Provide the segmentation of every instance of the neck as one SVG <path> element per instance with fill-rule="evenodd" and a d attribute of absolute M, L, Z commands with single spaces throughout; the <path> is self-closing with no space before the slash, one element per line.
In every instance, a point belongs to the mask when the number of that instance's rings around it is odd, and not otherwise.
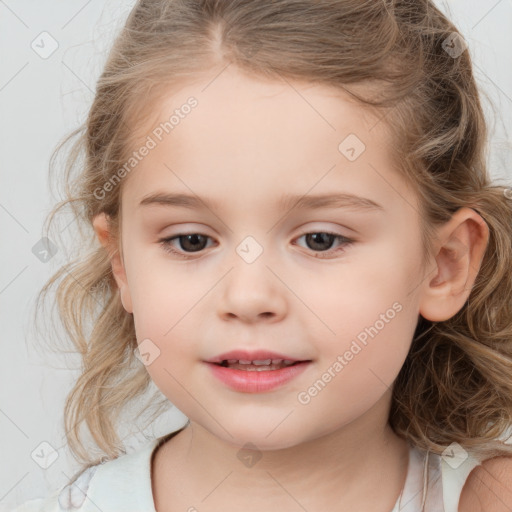
<path fill-rule="evenodd" d="M 323 507 L 329 510 L 354 510 L 379 511 L 392 509 L 404 485 L 408 462 L 408 445 L 392 431 L 388 423 L 389 400 L 383 400 L 364 415 L 342 427 L 296 445 L 278 450 L 253 451 L 225 442 L 194 422 L 162 446 L 155 456 L 155 501 L 158 511 L 175 508 L 161 505 L 172 502 L 178 508 L 178 494 L 182 500 L 180 506 L 186 505 L 185 510 L 195 504 L 203 510 L 243 510 L 248 511 L 265 509 L 298 510 L 299 505 L 308 510 L 318 510 Z"/>

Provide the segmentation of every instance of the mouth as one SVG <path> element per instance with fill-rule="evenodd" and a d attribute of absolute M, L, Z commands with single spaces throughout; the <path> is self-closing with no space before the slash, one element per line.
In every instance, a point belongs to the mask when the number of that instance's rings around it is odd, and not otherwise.
<path fill-rule="evenodd" d="M 289 382 L 301 375 L 313 361 L 309 359 L 305 360 L 295 359 L 285 355 L 262 350 L 250 353 L 244 350 L 237 350 L 222 354 L 205 362 L 210 369 L 213 376 L 229 388 L 237 392 L 248 393 L 261 393 L 273 391 L 284 386 Z"/>
<path fill-rule="evenodd" d="M 285 354 L 263 349 L 255 350 L 235 349 L 221 354 L 220 354 L 205 361 L 205 362 L 238 369 L 252 371 L 260 371 L 277 370 L 301 362 L 312 361 L 309 359 L 296 358 Z"/>
<path fill-rule="evenodd" d="M 223 359 L 222 361 L 210 363 L 225 368 L 230 368 L 234 370 L 253 371 L 259 372 L 266 371 L 274 371 L 293 366 L 306 362 L 310 362 L 310 360 L 302 361 L 287 359 L 265 359 L 255 360 Z"/>

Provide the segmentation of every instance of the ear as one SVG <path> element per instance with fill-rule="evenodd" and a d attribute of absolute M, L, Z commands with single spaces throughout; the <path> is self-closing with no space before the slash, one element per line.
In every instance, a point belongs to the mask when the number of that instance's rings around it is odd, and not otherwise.
<path fill-rule="evenodd" d="M 425 319 L 435 322 L 447 320 L 460 311 L 467 300 L 477 276 L 487 245 L 489 237 L 489 228 L 483 218 L 473 209 L 463 207 L 456 211 L 450 220 L 437 230 L 435 265 L 436 274 L 434 278 L 429 277 L 425 284 L 420 303 L 420 313 Z"/>
<path fill-rule="evenodd" d="M 110 232 L 110 228 L 107 215 L 103 212 L 94 217 L 93 222 L 93 227 L 100 242 L 107 251 L 111 262 L 112 272 L 119 289 L 121 301 L 125 310 L 129 313 L 133 313 L 132 303 L 125 270 L 124 261 L 119 247 L 114 242 Z"/>

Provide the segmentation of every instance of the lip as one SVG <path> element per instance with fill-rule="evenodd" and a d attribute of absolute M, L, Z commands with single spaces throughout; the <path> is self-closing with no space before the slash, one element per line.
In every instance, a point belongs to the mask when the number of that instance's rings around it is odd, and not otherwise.
<path fill-rule="evenodd" d="M 221 366 L 215 363 L 204 362 L 210 369 L 213 375 L 223 383 L 235 391 L 247 393 L 260 393 L 273 390 L 284 385 L 303 372 L 309 365 L 313 361 L 309 360 L 307 361 L 300 361 L 293 365 L 274 370 L 251 371 L 247 370 L 242 370 Z"/>
<path fill-rule="evenodd" d="M 301 361 L 301 360 L 293 357 L 266 350 L 261 350 L 251 351 L 240 349 L 236 349 L 216 356 L 206 361 L 208 363 L 220 363 L 224 360 L 232 359 L 243 360 L 248 360 L 252 361 L 256 360 L 277 359 L 296 361 Z M 277 372 L 281 370 L 273 370 Z"/>

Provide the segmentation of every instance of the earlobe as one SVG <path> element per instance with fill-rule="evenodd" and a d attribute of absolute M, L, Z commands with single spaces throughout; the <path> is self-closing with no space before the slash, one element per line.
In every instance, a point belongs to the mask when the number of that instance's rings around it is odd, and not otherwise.
<path fill-rule="evenodd" d="M 436 322 L 447 320 L 460 311 L 467 300 L 478 274 L 489 238 L 489 229 L 486 223 L 478 213 L 472 209 L 465 207 L 458 210 L 447 223 L 441 226 L 438 231 L 434 270 L 425 278 L 419 312 L 425 319 Z"/>
<path fill-rule="evenodd" d="M 119 248 L 111 236 L 109 227 L 108 216 L 103 212 L 94 217 L 93 226 L 98 239 L 103 247 L 107 250 L 111 262 L 112 272 L 115 280 L 119 289 L 120 298 L 124 308 L 128 313 L 132 313 L 133 311 L 130 293 L 129 289 L 123 260 Z"/>

